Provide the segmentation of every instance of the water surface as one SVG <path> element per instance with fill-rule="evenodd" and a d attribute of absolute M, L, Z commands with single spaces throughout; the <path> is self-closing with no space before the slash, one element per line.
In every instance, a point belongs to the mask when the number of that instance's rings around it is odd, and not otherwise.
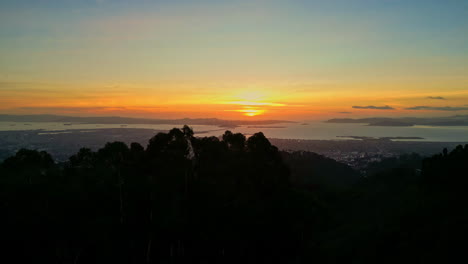
<path fill-rule="evenodd" d="M 468 126 L 456 126 L 444 127 L 424 126 L 402 127 L 383 127 L 369 126 L 365 124 L 342 124 L 328 123 L 313 121 L 307 121 L 305 122 L 290 124 L 281 124 L 270 127 L 254 127 L 242 126 L 235 128 L 221 128 L 217 126 L 203 125 L 195 125 L 191 126 L 199 136 L 218 136 L 223 134 L 225 130 L 229 130 L 250 135 L 260 131 L 264 133 L 267 137 L 275 138 L 296 139 L 335 140 L 344 140 L 344 138 L 337 138 L 337 136 L 354 136 L 377 137 L 422 137 L 422 140 L 411 140 L 415 141 L 463 142 L 468 142 Z M 184 125 L 164 124 L 94 124 L 72 123 L 61 123 L 29 122 L 25 123 L 15 122 L 0 122 L 0 131 L 31 130 L 39 130 L 56 131 L 56 133 L 61 133 L 65 130 L 81 130 L 111 128 L 138 128 L 158 130 L 169 130 L 175 127 L 181 127 Z"/>

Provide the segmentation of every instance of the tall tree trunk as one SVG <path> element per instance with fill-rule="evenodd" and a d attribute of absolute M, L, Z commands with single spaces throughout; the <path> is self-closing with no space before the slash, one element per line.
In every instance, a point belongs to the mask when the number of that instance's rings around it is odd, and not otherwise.
<path fill-rule="evenodd" d="M 150 232 L 150 234 L 147 246 L 146 258 L 146 262 L 149 263 L 150 263 L 151 259 L 151 253 L 152 239 L 152 235 Z"/>
<path fill-rule="evenodd" d="M 123 179 L 121 179 L 120 168 L 118 171 L 119 190 L 120 210 L 120 223 L 123 224 L 124 222 L 124 211 L 123 194 Z"/>
<path fill-rule="evenodd" d="M 150 205 L 149 224 L 149 237 L 147 246 L 146 257 L 146 262 L 149 263 L 150 263 L 151 259 L 151 255 L 152 239 L 152 229 L 153 213 L 152 202 Z M 150 199 L 151 203 L 153 199 L 153 194 L 154 193 L 150 192 Z"/>

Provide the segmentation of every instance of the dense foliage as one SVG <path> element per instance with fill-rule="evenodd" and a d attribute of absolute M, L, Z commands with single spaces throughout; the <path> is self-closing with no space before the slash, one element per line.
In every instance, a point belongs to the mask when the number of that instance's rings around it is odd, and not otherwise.
<path fill-rule="evenodd" d="M 241 134 L 226 132 L 221 140 L 215 137 L 195 138 L 189 126 L 158 134 L 151 139 L 146 149 L 134 142 L 129 147 L 121 142 L 109 143 L 96 152 L 84 148 L 70 158 L 69 163 L 57 165 L 47 153 L 30 150 L 20 150 L 16 155 L 5 160 L 1 169 L 1 226 L 5 252 L 21 262 L 80 263 L 152 263 L 166 260 L 219 261 L 223 259 L 249 261 L 263 261 L 295 257 L 309 232 L 308 227 L 313 223 L 314 205 L 306 205 L 302 195 L 291 191 L 288 167 L 284 163 L 276 147 L 272 146 L 262 133 L 257 133 L 247 139 Z"/>
<path fill-rule="evenodd" d="M 175 262 L 198 263 L 223 263 L 256 262 L 302 263 L 307 262 L 330 263 L 344 262 L 359 263 L 392 263 L 407 260 L 418 263 L 441 261 L 461 256 L 468 232 L 467 183 L 468 146 L 425 159 L 418 166 L 418 156 L 372 165 L 373 175 L 363 178 L 347 166 L 313 153 L 303 152 L 279 152 L 261 132 L 247 137 L 227 131 L 221 139 L 215 137 L 195 138 L 190 128 L 186 126 L 153 136 L 146 148 L 137 143 L 127 144 L 120 142 L 109 143 L 96 152 L 83 148 L 63 164 L 56 164 L 49 153 L 22 149 L 0 165 L 0 223 L 2 262 L 33 263 L 164 263 Z"/>
<path fill-rule="evenodd" d="M 445 149 L 443 153 L 423 160 L 418 166 L 414 161 L 421 158 L 414 154 L 395 159 L 385 160 L 381 163 L 371 165 L 374 174 L 362 179 L 348 195 L 343 195 L 342 199 L 333 209 L 328 228 L 322 228 L 319 250 L 322 262 L 331 263 L 343 262 L 360 263 L 461 263 L 467 262 L 466 248 L 468 244 L 468 194 L 466 190 L 468 186 L 468 145 L 459 146 L 450 153 Z"/>

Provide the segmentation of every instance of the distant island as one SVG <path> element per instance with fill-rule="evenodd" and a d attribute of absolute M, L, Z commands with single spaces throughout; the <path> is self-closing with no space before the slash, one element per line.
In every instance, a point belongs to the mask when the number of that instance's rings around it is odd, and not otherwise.
<path fill-rule="evenodd" d="M 419 125 L 430 126 L 468 126 L 468 115 L 455 115 L 457 116 L 439 117 L 432 117 L 422 118 L 412 117 L 392 118 L 382 117 L 364 118 L 358 119 L 346 118 L 338 119 L 340 118 L 330 119 L 324 122 L 329 123 L 356 124 L 364 124 L 370 126 L 379 126 L 402 127 L 407 127 Z"/>
<path fill-rule="evenodd" d="M 287 128 L 284 126 L 247 126 L 247 128 L 263 128 L 267 129 L 282 128 Z"/>
<path fill-rule="evenodd" d="M 235 128 L 244 125 L 250 126 L 265 125 L 271 125 L 285 123 L 295 123 L 297 122 L 282 120 L 226 120 L 214 118 L 199 118 L 191 119 L 193 118 L 173 119 L 152 119 L 140 118 L 120 117 L 116 116 L 110 117 L 79 117 L 71 116 L 49 115 L 4 115 L 0 114 L 0 122 L 51 122 L 66 123 L 66 125 L 71 125 L 72 123 L 93 124 L 167 124 L 178 125 L 182 124 L 195 125 L 208 125 L 217 126 L 223 128 Z"/>

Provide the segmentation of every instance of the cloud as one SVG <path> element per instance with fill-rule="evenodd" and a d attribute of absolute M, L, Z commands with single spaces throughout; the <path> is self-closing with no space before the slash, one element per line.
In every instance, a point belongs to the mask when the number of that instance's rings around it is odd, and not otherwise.
<path fill-rule="evenodd" d="M 461 107 L 452 107 L 448 106 L 442 107 L 422 106 L 413 106 L 415 107 L 404 108 L 407 110 L 424 110 L 443 111 L 464 111 L 468 110 L 468 107 L 463 106 Z"/>
<path fill-rule="evenodd" d="M 337 113 L 344 114 L 351 114 L 353 112 L 349 112 L 343 111 L 345 112 L 339 112 Z"/>
<path fill-rule="evenodd" d="M 427 99 L 442 100 L 446 100 L 446 98 L 439 96 L 428 96 Z"/>
<path fill-rule="evenodd" d="M 367 106 L 352 106 L 352 108 L 357 109 L 366 109 L 383 110 L 394 110 L 394 108 L 390 106 L 387 105 L 383 106 L 376 106 L 371 105 Z"/>

